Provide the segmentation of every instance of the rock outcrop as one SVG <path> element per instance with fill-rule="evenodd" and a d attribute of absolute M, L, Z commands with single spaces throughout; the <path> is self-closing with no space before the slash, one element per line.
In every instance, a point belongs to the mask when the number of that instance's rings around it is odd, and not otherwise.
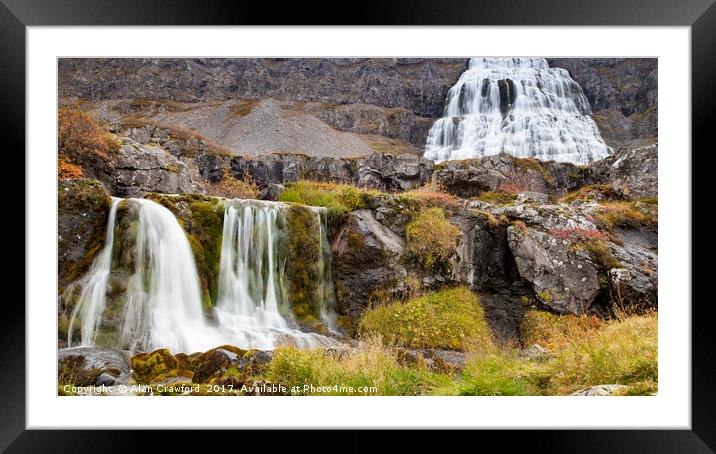
<path fill-rule="evenodd" d="M 112 156 L 112 167 L 113 171 L 108 182 L 109 186 L 113 188 L 113 193 L 121 197 L 140 197 L 150 192 L 171 193 L 197 192 L 198 187 L 193 181 L 186 164 L 158 145 L 144 145 L 125 139 L 116 156 Z"/>
<path fill-rule="evenodd" d="M 395 156 L 390 154 L 378 153 L 363 158 L 353 159 L 322 157 L 311 157 L 295 154 L 277 154 L 253 157 L 235 157 L 231 158 L 218 156 L 199 155 L 197 162 L 201 176 L 210 181 L 217 181 L 227 167 L 235 178 L 242 180 L 247 173 L 260 188 L 265 188 L 273 184 L 282 184 L 304 180 L 350 184 L 360 187 L 392 192 L 407 191 L 423 185 L 430 181 L 433 166 L 432 162 L 416 155 L 406 153 Z"/>
<path fill-rule="evenodd" d="M 634 198 L 653 198 L 658 196 L 658 145 L 652 145 L 622 148 L 612 155 L 602 160 L 594 162 L 590 167 L 590 181 L 609 184 Z"/>
<path fill-rule="evenodd" d="M 360 210 L 351 213 L 333 244 L 333 269 L 336 288 L 338 311 L 343 314 L 355 319 L 359 318 L 369 299 L 376 292 L 388 294 L 403 290 L 407 270 L 400 264 L 405 251 L 405 240 L 377 221 L 371 210 Z"/>
<path fill-rule="evenodd" d="M 101 183 L 96 180 L 89 179 L 61 180 L 58 185 L 58 274 L 60 290 L 64 289 L 68 283 L 78 278 L 88 270 L 95 256 L 103 246 L 105 235 L 105 228 L 111 205 L 111 198 Z"/>
<path fill-rule="evenodd" d="M 94 99 L 145 98 L 195 102 L 199 101 L 244 98 L 249 99 L 269 98 L 339 104 L 353 104 L 362 103 L 385 107 L 400 107 L 408 109 L 421 116 L 436 117 L 441 113 L 447 91 L 467 67 L 468 58 L 429 59 L 419 58 L 345 58 L 327 59 L 305 58 L 173 59 L 74 59 L 60 59 L 59 66 L 60 96 Z"/>

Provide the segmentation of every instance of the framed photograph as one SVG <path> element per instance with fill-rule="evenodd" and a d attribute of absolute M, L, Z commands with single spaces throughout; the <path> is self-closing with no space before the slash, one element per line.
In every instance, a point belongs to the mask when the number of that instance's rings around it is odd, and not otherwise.
<path fill-rule="evenodd" d="M 1 377 L 5 416 L 0 447 L 12 452 L 113 450 L 149 439 L 148 429 L 482 429 L 481 436 L 504 442 L 503 428 L 516 430 L 514 442 L 534 447 L 534 428 L 549 451 L 713 452 L 716 440 L 709 299 L 692 297 L 692 249 L 692 181 L 709 181 L 692 177 L 692 148 L 708 149 L 706 123 L 713 117 L 716 8 L 711 0 L 622 4 L 551 1 L 508 7 L 502 2 L 419 2 L 408 11 L 387 5 L 364 8 L 334 25 L 288 25 L 316 22 L 296 4 L 280 11 L 261 5 L 130 2 L 114 6 L 83 1 L 4 1 L 0 13 L 5 70 L 1 73 L 7 149 L 25 170 L 25 306 L 7 303 L 4 330 L 6 360 Z M 336 437 L 360 447 L 361 431 Z M 280 443 L 292 450 L 296 441 L 289 434 Z M 179 436 L 166 446 L 185 446 Z"/>

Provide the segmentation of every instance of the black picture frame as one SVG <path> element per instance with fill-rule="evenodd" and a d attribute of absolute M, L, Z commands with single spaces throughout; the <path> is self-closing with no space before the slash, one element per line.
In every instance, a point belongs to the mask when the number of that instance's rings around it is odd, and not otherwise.
<path fill-rule="evenodd" d="M 713 0 L 631 0 L 543 0 L 536 2 L 500 0 L 464 1 L 450 0 L 430 1 L 422 0 L 385 2 L 367 1 L 330 10 L 331 17 L 320 17 L 318 11 L 328 8 L 303 2 L 276 3 L 181 0 L 139 0 L 117 1 L 91 0 L 0 0 L 0 42 L 1 54 L 0 87 L 4 150 L 13 150 L 13 169 L 25 168 L 25 103 L 25 60 L 26 26 L 141 25 L 317 25 L 324 23 L 351 25 L 463 25 L 691 26 L 692 126 L 692 148 L 708 154 L 713 147 L 712 121 L 716 96 L 716 70 L 712 65 L 716 52 L 716 6 Z M 493 445 L 513 448 L 524 446 L 533 451 L 568 452 L 714 452 L 716 445 L 716 375 L 712 324 L 715 312 L 713 298 L 698 298 L 692 293 L 692 403 L 691 430 L 550 430 L 538 434 L 523 430 L 508 434 L 498 431 L 485 431 L 468 436 L 475 448 Z M 154 434 L 147 431 L 63 431 L 25 430 L 25 309 L 16 300 L 7 297 L 2 312 L 0 386 L 2 421 L 0 425 L 0 448 L 9 452 L 82 452 L 87 451 L 118 452 L 139 449 L 154 438 L 163 451 L 191 449 L 186 437 L 198 438 L 200 445 L 207 440 L 226 438 L 238 449 L 244 437 L 177 434 Z M 336 444 L 326 440 L 304 443 L 312 437 L 259 435 L 273 449 L 323 446 L 342 451 L 371 450 L 376 441 L 362 432 L 346 433 L 335 431 Z M 415 433 L 401 438 L 401 452 L 415 445 L 423 449 L 438 446 L 444 449 L 453 439 L 452 435 Z M 692 157 L 692 182 L 708 181 L 707 166 L 693 166 L 695 155 L 688 150 L 669 150 Z M 708 282 L 709 267 L 700 267 L 692 260 L 692 283 Z M 696 191 L 692 185 L 692 208 L 698 206 L 702 191 Z M 709 226 L 692 222 L 692 241 L 699 228 Z M 5 283 L 18 282 L 5 275 Z"/>

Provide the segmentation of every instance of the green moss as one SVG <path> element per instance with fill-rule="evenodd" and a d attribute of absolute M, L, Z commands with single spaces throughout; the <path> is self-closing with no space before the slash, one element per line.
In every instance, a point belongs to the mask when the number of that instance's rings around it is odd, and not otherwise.
<path fill-rule="evenodd" d="M 320 308 L 322 297 L 322 276 L 318 264 L 322 263 L 321 240 L 319 236 L 320 226 L 318 218 L 309 208 L 298 205 L 291 205 L 287 211 L 286 218 L 288 229 L 287 271 L 285 275 L 288 279 L 288 293 L 290 305 L 295 317 L 300 320 L 320 319 Z"/>
<path fill-rule="evenodd" d="M 170 353 L 168 349 L 161 349 L 148 353 L 142 353 L 131 357 L 131 365 L 134 377 L 140 383 L 149 383 L 156 382 L 158 377 L 169 373 L 173 370 L 178 368 L 179 363 L 175 357 Z"/>
<path fill-rule="evenodd" d="M 606 271 L 615 268 L 622 268 L 624 267 L 613 255 L 605 241 L 597 239 L 589 239 L 585 238 L 579 240 L 573 241 L 569 248 L 572 250 L 584 250 L 588 251 L 592 260 L 601 271 Z"/>
<path fill-rule="evenodd" d="M 548 169 L 539 160 L 532 158 L 515 158 L 514 161 L 516 166 L 524 170 L 531 171 L 535 172 L 541 175 L 544 181 L 548 186 L 552 187 L 556 187 L 556 181 L 554 177 Z"/>
<path fill-rule="evenodd" d="M 545 303 L 549 303 L 553 301 L 554 297 L 551 289 L 548 289 L 537 292 L 536 295 L 539 300 Z"/>
<path fill-rule="evenodd" d="M 457 287 L 431 293 L 403 302 L 397 302 L 370 309 L 365 312 L 359 323 L 359 332 L 362 337 L 380 335 L 386 344 L 416 348 L 444 348 L 464 350 L 490 350 L 493 346 L 491 332 L 484 317 L 484 312 L 478 302 L 477 296 L 466 287 Z"/>
<path fill-rule="evenodd" d="M 279 197 L 279 201 L 299 203 L 306 205 L 326 207 L 328 215 L 328 221 L 330 225 L 340 224 L 347 213 L 359 209 L 365 208 L 367 197 L 376 192 L 363 191 L 351 185 L 302 181 L 288 184 Z"/>
<path fill-rule="evenodd" d="M 517 199 L 517 195 L 508 193 L 500 192 L 487 191 L 478 195 L 475 199 L 481 201 L 493 204 L 502 205 L 513 203 Z"/>

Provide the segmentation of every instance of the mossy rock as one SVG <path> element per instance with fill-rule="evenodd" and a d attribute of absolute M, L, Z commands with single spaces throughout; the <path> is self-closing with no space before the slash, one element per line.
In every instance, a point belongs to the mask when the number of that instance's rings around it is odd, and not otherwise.
<path fill-rule="evenodd" d="M 322 271 L 319 266 L 322 262 L 321 239 L 319 235 L 320 227 L 319 219 L 311 209 L 298 205 L 291 205 L 286 214 L 286 220 L 288 224 L 288 247 L 286 276 L 288 280 L 288 297 L 293 314 L 299 320 L 312 319 L 320 319 L 321 300 L 323 296 L 322 287 Z"/>
<path fill-rule="evenodd" d="M 194 383 L 209 383 L 211 379 L 221 376 L 231 365 L 237 363 L 240 358 L 245 354 L 245 350 L 229 345 L 222 345 L 201 354 L 194 358 L 192 362 L 194 372 L 195 372 L 193 379 Z"/>
<path fill-rule="evenodd" d="M 161 349 L 148 353 L 142 353 L 131 357 L 131 364 L 133 375 L 137 382 L 145 384 L 150 383 L 155 383 L 157 379 L 163 375 L 175 369 L 179 369 L 179 361 L 172 355 L 168 349 Z"/>
<path fill-rule="evenodd" d="M 58 266 L 59 294 L 63 291 L 68 284 L 80 278 L 90 267 L 96 255 L 103 246 L 106 228 L 106 224 L 112 201 L 104 186 L 98 180 L 84 179 L 63 180 L 58 183 Z"/>

